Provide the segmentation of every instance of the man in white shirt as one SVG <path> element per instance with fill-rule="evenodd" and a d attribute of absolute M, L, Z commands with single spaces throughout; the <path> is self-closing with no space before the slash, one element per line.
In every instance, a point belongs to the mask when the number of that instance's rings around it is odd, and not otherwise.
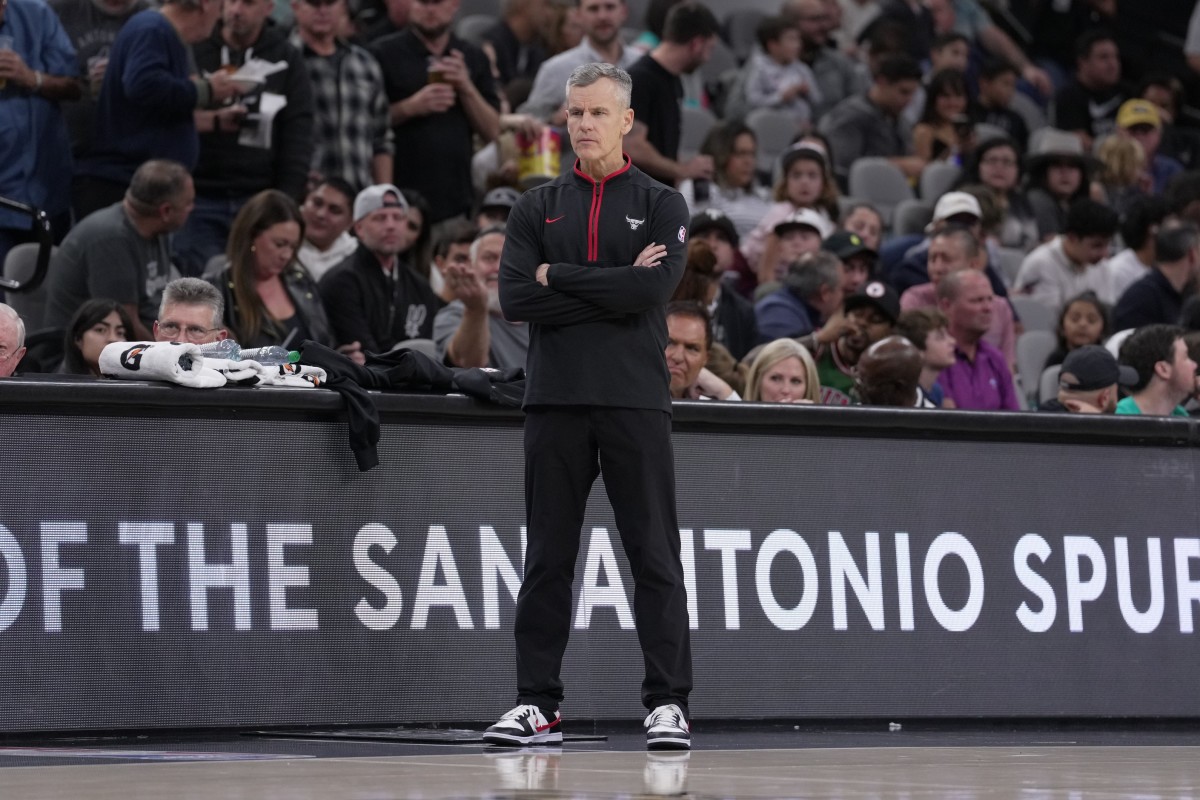
<path fill-rule="evenodd" d="M 1136 199 L 1131 205 L 1121 225 L 1121 238 L 1126 247 L 1105 262 L 1114 298 L 1119 299 L 1125 290 L 1151 270 L 1156 258 L 1155 240 L 1157 231 L 1167 214 L 1167 205 L 1161 197 L 1145 197 Z"/>
<path fill-rule="evenodd" d="M 578 18 L 584 30 L 584 38 L 578 46 L 548 59 L 539 69 L 527 100 L 518 110 L 554 124 L 565 125 L 566 82 L 573 70 L 584 64 L 598 62 L 613 64 L 627 69 L 643 55 L 640 51 L 625 47 L 620 38 L 620 32 L 628 17 L 628 10 L 625 0 L 577 0 Z"/>
<path fill-rule="evenodd" d="M 1067 300 L 1087 291 L 1093 292 L 1104 302 L 1111 304 L 1116 301 L 1107 270 L 1100 264 L 1107 255 L 1113 235 L 1117 232 L 1118 216 L 1111 208 L 1086 198 L 1075 201 L 1068 212 L 1064 232 L 1031 252 L 1022 264 L 1014 284 L 1014 292 L 1029 296 L 1057 312 Z"/>
<path fill-rule="evenodd" d="M 356 193 L 342 178 L 330 177 L 324 179 L 309 192 L 301 208 L 301 214 L 305 222 L 305 236 L 296 257 L 315 280 L 319 280 L 329 269 L 345 260 L 357 249 L 357 241 L 350 234 L 352 204 Z"/>

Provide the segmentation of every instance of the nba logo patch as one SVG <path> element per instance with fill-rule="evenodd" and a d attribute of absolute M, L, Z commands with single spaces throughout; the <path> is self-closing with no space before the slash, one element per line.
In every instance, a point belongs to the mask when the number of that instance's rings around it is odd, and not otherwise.
<path fill-rule="evenodd" d="M 686 230 L 684 226 L 680 226 L 677 237 L 680 242 L 683 243 L 685 242 L 686 234 Z"/>

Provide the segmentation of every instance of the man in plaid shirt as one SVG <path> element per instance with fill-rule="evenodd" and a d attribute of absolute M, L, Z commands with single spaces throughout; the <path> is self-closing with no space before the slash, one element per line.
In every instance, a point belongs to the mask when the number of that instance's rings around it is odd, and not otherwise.
<path fill-rule="evenodd" d="M 389 124 L 387 99 L 380 65 L 368 51 L 338 38 L 337 32 L 346 14 L 346 0 L 294 0 L 293 6 L 296 22 L 295 45 L 301 49 L 308 69 L 312 86 L 315 116 L 312 171 L 323 177 L 340 177 L 357 189 L 371 185 L 391 183 L 393 178 L 393 133 Z"/>

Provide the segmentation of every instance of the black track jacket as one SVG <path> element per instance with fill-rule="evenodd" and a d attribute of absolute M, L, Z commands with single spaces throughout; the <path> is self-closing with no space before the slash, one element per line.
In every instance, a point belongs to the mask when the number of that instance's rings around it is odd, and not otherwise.
<path fill-rule="evenodd" d="M 579 171 L 578 162 L 572 172 L 525 193 L 510 214 L 500 270 L 500 301 L 506 319 L 531 323 L 524 405 L 590 405 L 671 411 L 669 377 L 665 357 L 667 337 L 664 307 L 682 276 L 686 258 L 687 205 L 680 194 L 636 169 L 625 155 L 625 166 L 598 182 Z M 668 254 L 654 267 L 631 266 L 641 251 L 651 243 L 666 244 Z M 536 271 L 542 263 L 550 264 L 547 288 L 536 281 Z"/>

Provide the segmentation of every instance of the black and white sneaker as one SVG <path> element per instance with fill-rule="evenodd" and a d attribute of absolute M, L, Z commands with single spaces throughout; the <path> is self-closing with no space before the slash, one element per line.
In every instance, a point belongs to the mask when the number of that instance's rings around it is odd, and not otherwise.
<path fill-rule="evenodd" d="M 647 748 L 653 750 L 690 750 L 690 726 L 680 707 L 672 703 L 656 707 L 646 718 L 644 724 L 647 730 Z"/>
<path fill-rule="evenodd" d="M 562 744 L 561 717 L 557 711 L 549 718 L 536 705 L 519 705 L 502 716 L 497 723 L 489 727 L 483 736 L 484 742 L 495 745 L 514 747 L 543 744 Z"/>

